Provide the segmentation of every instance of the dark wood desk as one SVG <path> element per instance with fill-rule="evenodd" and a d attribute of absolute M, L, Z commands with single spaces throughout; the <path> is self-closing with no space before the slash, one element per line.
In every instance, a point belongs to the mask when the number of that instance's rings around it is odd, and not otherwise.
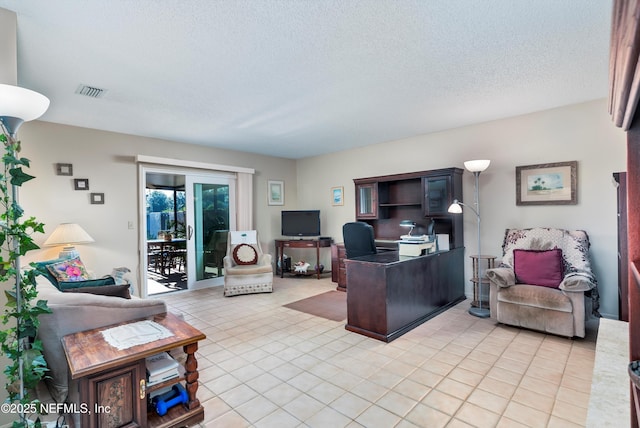
<path fill-rule="evenodd" d="M 316 248 L 316 262 L 315 266 L 320 266 L 320 248 L 326 247 L 330 247 L 332 242 L 332 238 L 324 238 L 322 239 L 276 239 L 275 241 L 276 261 L 279 262 L 281 279 L 284 275 L 284 247 L 295 248 Z M 317 279 L 320 279 L 320 270 L 316 269 Z"/>
<path fill-rule="evenodd" d="M 116 348 L 107 343 L 101 332 L 113 326 L 84 331 L 64 336 L 62 340 L 72 379 L 79 379 L 80 396 L 84 404 L 90 412 L 82 412 L 81 417 L 81 426 L 90 428 L 112 426 L 169 427 L 178 427 L 198 423 L 204 419 L 204 410 L 196 396 L 198 385 L 198 374 L 195 353 L 198 347 L 198 341 L 207 338 L 204 334 L 180 318 L 170 313 L 155 316 L 152 320 L 173 332 L 173 336 L 122 350 Z M 184 377 L 174 379 L 146 388 L 145 357 L 183 346 L 186 357 Z M 147 409 L 147 394 L 173 384 L 179 381 L 185 381 L 189 402 L 172 407 L 166 415 L 160 416 L 153 411 Z"/>
<path fill-rule="evenodd" d="M 345 260 L 348 287 L 347 298 L 347 307 L 348 317 L 345 329 L 370 337 L 387 342 L 391 341 L 459 302 L 465 299 L 464 286 L 464 247 L 417 257 L 401 256 L 396 250 Z"/>

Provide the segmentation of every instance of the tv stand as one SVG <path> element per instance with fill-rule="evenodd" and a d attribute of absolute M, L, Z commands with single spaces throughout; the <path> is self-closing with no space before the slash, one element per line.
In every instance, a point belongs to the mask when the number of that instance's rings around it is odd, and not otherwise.
<path fill-rule="evenodd" d="M 322 238 L 304 239 L 306 238 L 290 239 L 275 239 L 276 262 L 279 262 L 281 279 L 284 277 L 284 247 L 295 248 L 316 248 L 316 263 L 314 268 L 320 265 L 320 248 L 331 246 L 332 240 L 330 237 L 320 237 Z M 320 279 L 320 270 L 316 268 L 317 279 Z"/>

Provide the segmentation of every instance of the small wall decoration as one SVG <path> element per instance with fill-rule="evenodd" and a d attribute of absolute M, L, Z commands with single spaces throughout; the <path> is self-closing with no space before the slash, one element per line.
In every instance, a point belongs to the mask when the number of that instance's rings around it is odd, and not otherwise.
<path fill-rule="evenodd" d="M 91 204 L 104 204 L 104 193 L 91 193 L 90 196 Z"/>
<path fill-rule="evenodd" d="M 72 176 L 73 174 L 73 168 L 72 164 L 64 163 L 57 163 L 56 166 L 56 171 L 57 175 L 64 176 Z"/>
<path fill-rule="evenodd" d="M 74 189 L 77 190 L 89 190 L 89 180 L 87 179 L 74 179 Z"/>
<path fill-rule="evenodd" d="M 284 182 L 276 180 L 268 180 L 268 205 L 284 205 Z"/>
<path fill-rule="evenodd" d="M 343 194 L 344 191 L 343 186 L 339 186 L 335 187 L 331 187 L 332 202 L 332 206 L 340 206 L 344 205 Z"/>
<path fill-rule="evenodd" d="M 564 205 L 577 204 L 577 161 L 563 162 L 523 166 L 516 166 L 516 205 Z"/>

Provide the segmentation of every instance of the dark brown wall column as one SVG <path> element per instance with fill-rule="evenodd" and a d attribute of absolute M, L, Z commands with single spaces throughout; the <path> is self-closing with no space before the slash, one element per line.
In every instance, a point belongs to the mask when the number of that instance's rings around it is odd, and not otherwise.
<path fill-rule="evenodd" d="M 634 264 L 640 269 L 640 126 L 636 122 L 627 133 L 627 188 L 628 244 L 630 266 Z M 629 272 L 629 335 L 630 361 L 640 360 L 640 286 L 634 273 Z M 633 401 L 633 394 L 631 394 L 631 427 L 638 427 L 636 411 Z"/>

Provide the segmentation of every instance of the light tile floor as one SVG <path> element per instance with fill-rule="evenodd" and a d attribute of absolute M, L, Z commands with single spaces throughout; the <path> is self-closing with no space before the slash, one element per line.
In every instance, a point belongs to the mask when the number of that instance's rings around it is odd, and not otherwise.
<path fill-rule="evenodd" d="M 598 322 L 591 323 L 585 339 L 570 339 L 499 325 L 489 319 L 480 319 L 467 314 L 468 300 L 432 319 L 388 344 L 346 331 L 343 322 L 335 322 L 282 307 L 288 303 L 336 288 L 330 279 L 295 278 L 275 278 L 274 293 L 224 298 L 220 287 L 158 296 L 166 301 L 172 312 L 184 314 L 184 318 L 207 335 L 197 353 L 201 384 L 197 395 L 205 409 L 204 427 L 278 427 L 363 427 L 374 428 L 397 427 L 585 427 L 590 392 Z"/>

